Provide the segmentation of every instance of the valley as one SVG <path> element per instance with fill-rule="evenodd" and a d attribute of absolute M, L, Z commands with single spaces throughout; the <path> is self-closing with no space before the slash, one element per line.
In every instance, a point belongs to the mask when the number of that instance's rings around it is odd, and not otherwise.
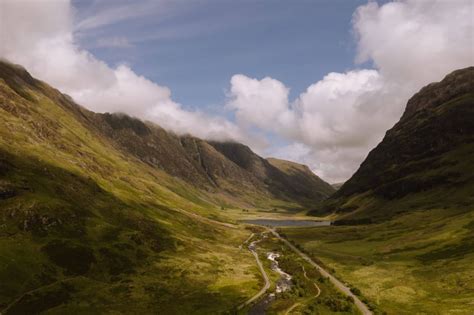
<path fill-rule="evenodd" d="M 208 141 L 188 135 L 177 135 L 158 126 L 126 115 L 91 112 L 47 84 L 35 79 L 21 66 L 0 61 L 0 267 L 0 314 L 204 314 L 471 314 L 474 307 L 474 211 L 474 190 L 473 67 L 457 70 L 440 82 L 428 85 L 411 99 L 402 118 L 369 154 L 357 172 L 337 190 L 316 175 L 306 166 L 292 162 L 261 157 L 241 143 Z"/>

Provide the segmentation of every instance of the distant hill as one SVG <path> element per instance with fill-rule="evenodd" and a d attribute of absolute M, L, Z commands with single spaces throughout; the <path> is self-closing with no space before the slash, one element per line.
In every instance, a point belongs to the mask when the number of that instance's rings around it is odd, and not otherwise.
<path fill-rule="evenodd" d="M 445 208 L 447 214 L 472 209 L 474 200 L 474 66 L 464 69 L 458 70 L 448 75 L 440 82 L 430 84 L 422 89 L 408 101 L 405 112 L 398 123 L 388 131 L 380 144 L 370 152 L 355 174 L 339 189 L 317 213 L 322 211 L 336 212 L 342 218 L 364 222 L 384 220 L 401 213 L 422 209 Z"/>
<path fill-rule="evenodd" d="M 296 196 L 300 194 L 306 195 L 309 200 L 325 199 L 334 193 L 335 189 L 329 184 L 317 176 L 305 165 L 300 164 L 284 160 L 272 158 L 267 159 L 271 167 L 269 167 L 270 178 L 274 178 L 274 181 L 279 182 L 280 189 L 288 191 L 289 196 Z M 280 171 L 278 172 L 273 171 L 272 166 Z M 281 175 L 283 172 L 285 176 Z"/>

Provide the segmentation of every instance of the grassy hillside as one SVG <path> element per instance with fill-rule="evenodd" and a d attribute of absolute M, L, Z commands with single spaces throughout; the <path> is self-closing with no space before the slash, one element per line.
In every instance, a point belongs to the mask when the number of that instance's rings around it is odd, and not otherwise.
<path fill-rule="evenodd" d="M 453 72 L 440 82 L 431 84 L 424 88 L 409 101 L 405 113 L 399 122 L 388 132 L 383 140 L 368 156 L 359 169 L 329 200 L 318 207 L 313 213 L 323 215 L 331 214 L 336 219 L 335 226 L 319 228 L 289 229 L 284 231 L 289 239 L 294 241 L 335 271 L 336 275 L 353 285 L 381 309 L 389 314 L 472 314 L 474 306 L 474 189 L 474 69 L 473 67 Z"/>
<path fill-rule="evenodd" d="M 221 208 L 215 200 L 201 191 L 119 149 L 114 142 L 91 127 L 86 114 L 67 97 L 43 83 L 32 78 L 24 69 L 0 62 L 0 191 L 0 311 L 7 314 L 27 314 L 44 312 L 52 314 L 78 313 L 89 314 L 111 312 L 131 313 L 202 314 L 216 313 L 230 309 L 258 290 L 258 274 L 251 254 L 238 250 L 238 245 L 249 235 L 247 231 L 227 227 L 219 223 Z"/>

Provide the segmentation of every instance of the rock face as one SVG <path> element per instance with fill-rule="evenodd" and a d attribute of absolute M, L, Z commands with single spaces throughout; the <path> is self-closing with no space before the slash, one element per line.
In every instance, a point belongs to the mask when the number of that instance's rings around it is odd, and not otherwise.
<path fill-rule="evenodd" d="M 132 154 L 144 162 L 205 190 L 215 192 L 221 190 L 234 194 L 244 191 L 255 192 L 279 199 L 290 201 L 296 201 L 302 204 L 310 204 L 325 199 L 333 193 L 334 189 L 311 171 L 306 166 L 291 162 L 273 159 L 273 163 L 257 155 L 248 147 L 240 143 L 207 141 L 190 136 L 179 136 L 166 131 L 158 126 L 151 123 L 145 123 L 137 119 L 121 114 L 107 114 L 93 114 L 90 119 L 94 120 L 94 125 L 106 136 L 114 141 L 122 150 Z M 280 169 L 285 165 L 292 165 L 286 170 Z"/>
<path fill-rule="evenodd" d="M 399 122 L 387 132 L 382 142 L 374 149 L 369 154 L 358 170 L 331 198 L 331 211 L 349 212 L 359 210 L 365 206 L 349 201 L 357 196 L 370 196 L 383 201 L 414 198 L 416 194 L 425 194 L 439 190 L 445 192 L 455 189 L 462 190 L 474 182 L 474 172 L 469 163 L 474 160 L 474 66 L 464 69 L 458 70 L 448 75 L 440 82 L 431 84 L 423 88 L 409 100 L 405 111 Z M 444 197 L 442 193 L 429 198 L 432 203 L 438 199 L 440 206 Z"/>

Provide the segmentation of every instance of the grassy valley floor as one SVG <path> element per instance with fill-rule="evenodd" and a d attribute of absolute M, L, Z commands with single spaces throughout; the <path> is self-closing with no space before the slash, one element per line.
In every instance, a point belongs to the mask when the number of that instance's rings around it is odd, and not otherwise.
<path fill-rule="evenodd" d="M 280 229 L 282 234 L 333 271 L 335 276 L 348 283 L 379 308 L 389 314 L 473 314 L 474 306 L 474 268 L 472 264 L 474 260 L 474 214 L 467 212 L 454 213 L 447 219 L 445 215 L 445 208 L 412 212 L 382 224 L 354 226 L 335 226 L 325 227 Z"/>
<path fill-rule="evenodd" d="M 269 315 L 306 314 L 338 314 L 343 315 L 360 314 L 352 300 L 341 293 L 335 288 L 327 278 L 321 275 L 317 269 L 312 266 L 298 255 L 266 229 L 253 227 L 255 233 L 250 241 L 257 241 L 256 248 L 259 258 L 270 281 L 270 287 L 264 295 L 254 303 L 239 311 L 238 314 L 262 314 L 258 312 L 265 308 L 265 314 Z M 274 299 L 264 307 L 259 306 L 263 300 L 267 299 L 269 294 L 275 294 L 277 283 L 281 280 L 281 276 L 276 270 L 272 269 L 271 262 L 268 258 L 268 253 L 274 253 L 280 256 L 276 258 L 279 267 L 283 271 L 291 276 L 291 285 L 289 289 L 283 292 L 276 294 Z M 263 277 L 259 286 L 263 287 Z"/>

